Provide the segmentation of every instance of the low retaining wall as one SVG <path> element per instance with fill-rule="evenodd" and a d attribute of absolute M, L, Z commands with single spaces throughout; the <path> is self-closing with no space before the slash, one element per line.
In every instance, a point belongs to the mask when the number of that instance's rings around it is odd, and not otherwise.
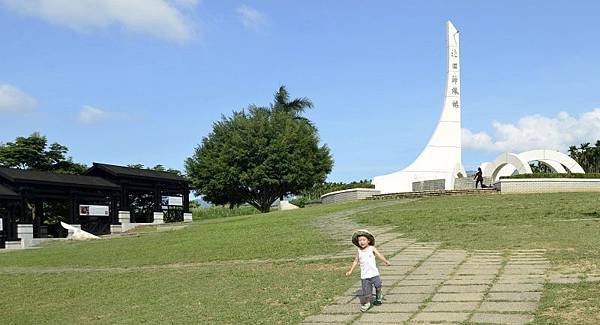
<path fill-rule="evenodd" d="M 457 178 L 455 180 L 454 186 L 454 190 L 466 190 L 475 189 L 475 181 L 472 176 L 471 177 L 467 177 Z M 483 180 L 483 184 L 484 184 L 489 187 L 492 186 L 492 181 L 491 177 L 484 177 Z"/>
<path fill-rule="evenodd" d="M 517 179 L 501 179 L 494 185 L 500 190 L 502 194 L 511 193 L 544 193 L 567 192 L 600 192 L 600 179 L 570 178 L 519 178 Z"/>
<path fill-rule="evenodd" d="M 368 188 L 353 188 L 355 189 L 350 189 L 332 192 L 324 194 L 320 198 L 322 203 L 324 204 L 342 202 L 353 201 L 360 200 L 372 197 L 374 195 L 380 194 L 379 190 Z"/>
<path fill-rule="evenodd" d="M 415 182 L 412 183 L 412 191 L 415 192 L 432 191 L 436 191 L 445 190 L 445 179 L 435 179 L 433 180 L 427 180 L 423 181 Z"/>

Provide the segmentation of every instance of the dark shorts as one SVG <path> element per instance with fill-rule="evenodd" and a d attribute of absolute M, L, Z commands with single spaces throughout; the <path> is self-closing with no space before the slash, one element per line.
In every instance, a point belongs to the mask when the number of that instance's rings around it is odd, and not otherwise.
<path fill-rule="evenodd" d="M 376 289 L 378 289 L 382 287 L 382 282 L 380 276 L 376 276 L 374 277 L 365 279 L 361 279 L 361 282 L 363 297 L 371 297 L 373 293 L 372 290 L 373 285 Z"/>

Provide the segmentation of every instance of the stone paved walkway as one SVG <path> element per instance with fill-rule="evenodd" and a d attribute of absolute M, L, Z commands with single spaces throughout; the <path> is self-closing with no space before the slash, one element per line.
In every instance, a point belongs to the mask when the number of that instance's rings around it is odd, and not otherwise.
<path fill-rule="evenodd" d="M 533 320 L 533 313 L 537 307 L 549 265 L 543 250 L 514 250 L 509 252 L 489 250 L 472 251 L 440 249 L 437 242 L 417 242 L 392 231 L 389 227 L 370 227 L 369 230 L 375 234 L 378 249 L 384 253 L 391 262 L 392 266 L 379 266 L 384 286 L 384 303 L 364 313 L 359 312 L 361 294 L 359 281 L 350 289 L 336 298 L 333 304 L 326 306 L 321 314 L 307 317 L 302 324 L 358 324 L 413 323 L 417 324 L 470 322 L 492 324 L 525 324 Z M 329 229 L 336 229 L 333 235 L 347 241 L 353 230 L 361 227 L 346 218 L 355 212 L 326 217 L 321 226 L 329 224 Z M 350 247 L 339 255 L 351 259 L 356 253 L 355 247 Z"/>

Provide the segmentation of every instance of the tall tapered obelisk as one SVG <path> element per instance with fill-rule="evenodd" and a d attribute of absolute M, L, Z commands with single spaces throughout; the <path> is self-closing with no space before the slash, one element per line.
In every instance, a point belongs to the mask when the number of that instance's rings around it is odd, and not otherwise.
<path fill-rule="evenodd" d="M 447 79 L 443 110 L 437 126 L 426 147 L 412 164 L 400 171 L 385 175 L 374 177 L 373 181 L 376 189 L 380 190 L 382 194 L 400 192 L 411 192 L 413 182 L 444 179 L 445 189 L 454 189 L 454 181 L 457 176 L 466 175 L 462 164 L 461 151 L 461 116 L 459 42 L 459 33 L 449 20 L 447 26 Z"/>

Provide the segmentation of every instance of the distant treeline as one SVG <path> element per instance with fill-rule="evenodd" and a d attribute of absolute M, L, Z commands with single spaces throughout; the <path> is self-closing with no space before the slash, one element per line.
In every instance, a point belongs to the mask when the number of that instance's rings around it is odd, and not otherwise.
<path fill-rule="evenodd" d="M 600 173 L 600 140 L 596 140 L 595 146 L 591 146 L 590 143 L 583 143 L 578 147 L 574 146 L 570 146 L 568 151 L 571 158 L 577 161 L 586 173 Z"/>
<path fill-rule="evenodd" d="M 531 178 L 585 178 L 589 179 L 594 178 L 600 178 L 600 173 L 588 173 L 584 174 L 570 173 L 535 173 L 531 174 L 520 174 L 509 176 L 501 176 L 500 179 Z"/>

